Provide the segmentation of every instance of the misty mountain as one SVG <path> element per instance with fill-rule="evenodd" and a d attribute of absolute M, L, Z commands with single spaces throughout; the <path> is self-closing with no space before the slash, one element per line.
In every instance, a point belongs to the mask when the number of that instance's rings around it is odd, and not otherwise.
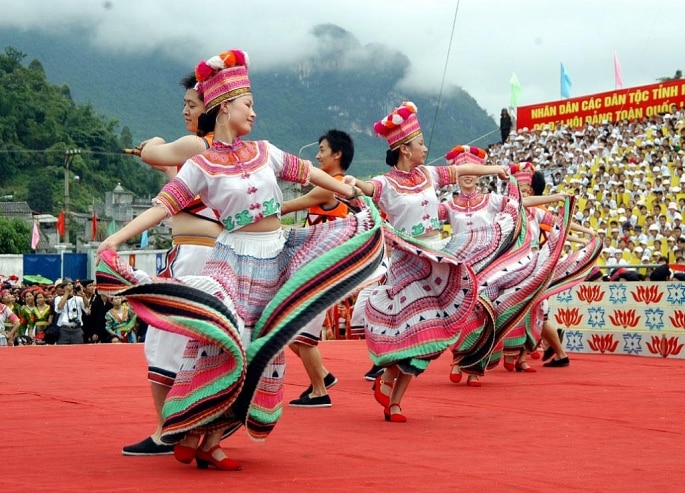
<path fill-rule="evenodd" d="M 410 67 L 410 62 L 402 53 L 377 44 L 362 45 L 352 34 L 338 26 L 323 23 L 312 30 L 315 41 L 311 56 L 294 64 L 263 70 L 253 64 L 250 74 L 258 117 L 251 138 L 267 139 L 287 151 L 297 153 L 304 146 L 314 141 L 328 128 L 338 128 L 349 132 L 355 140 L 356 156 L 351 171 L 362 177 L 386 171 L 384 161 L 386 143 L 372 134 L 372 125 L 405 99 L 417 104 L 426 142 L 430 148 L 428 161 L 437 159 L 455 145 L 467 143 L 496 129 L 496 124 L 468 93 L 455 86 L 446 88 L 438 102 L 438 95 L 397 89 Z M 180 79 L 192 70 L 197 59 L 185 65 L 158 52 L 134 54 L 109 52 L 91 46 L 87 32 L 73 32 L 68 36 L 58 36 L 43 32 L 0 28 L 0 48 L 11 46 L 25 53 L 27 62 L 37 59 L 42 63 L 48 82 L 58 85 L 68 85 L 73 100 L 78 103 L 90 102 L 96 112 L 129 128 L 135 142 L 158 134 L 171 141 L 185 133 L 181 117 L 183 91 L 179 84 Z M 497 132 L 474 144 L 483 147 L 497 140 Z M 302 151 L 303 157 L 314 158 L 315 151 L 313 146 Z"/>

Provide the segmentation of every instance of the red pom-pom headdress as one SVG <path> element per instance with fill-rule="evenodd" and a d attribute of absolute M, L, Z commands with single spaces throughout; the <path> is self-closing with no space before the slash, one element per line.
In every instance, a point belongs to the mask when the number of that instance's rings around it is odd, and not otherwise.
<path fill-rule="evenodd" d="M 535 169 L 534 165 L 530 162 L 519 162 L 521 163 L 516 163 L 510 166 L 510 171 L 511 175 L 515 177 L 517 181 L 521 184 L 531 184 L 533 175 L 535 173 Z"/>
<path fill-rule="evenodd" d="M 198 92 L 202 93 L 205 106 L 205 112 L 209 111 L 223 101 L 234 99 L 251 91 L 248 73 L 249 59 L 247 53 L 240 50 L 228 50 L 205 61 L 201 61 L 195 68 L 195 75 L 198 82 Z"/>
<path fill-rule="evenodd" d="M 457 145 L 446 154 L 445 158 L 448 164 L 457 165 L 469 163 L 470 164 L 483 164 L 487 157 L 487 153 L 482 149 L 476 147 L 461 145 Z"/>
<path fill-rule="evenodd" d="M 407 143 L 413 139 L 421 133 L 420 125 L 417 116 L 417 106 L 412 102 L 403 102 L 400 106 L 387 116 L 374 124 L 374 130 L 377 136 L 381 137 L 386 139 L 392 151 Z"/>

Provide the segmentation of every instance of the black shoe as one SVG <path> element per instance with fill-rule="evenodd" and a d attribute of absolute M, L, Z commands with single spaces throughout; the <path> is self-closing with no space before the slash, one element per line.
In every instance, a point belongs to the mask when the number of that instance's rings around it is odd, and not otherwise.
<path fill-rule="evenodd" d="M 384 372 L 384 368 L 374 365 L 373 365 L 371 369 L 364 374 L 364 379 L 368 381 L 373 381 Z"/>
<path fill-rule="evenodd" d="M 290 402 L 289 405 L 293 407 L 309 407 L 313 408 L 322 407 L 331 407 L 332 403 L 329 395 L 325 395 L 317 397 L 309 397 L 309 395 L 306 395 Z"/>
<path fill-rule="evenodd" d="M 553 357 L 555 353 L 553 349 L 550 347 L 548 347 L 544 352 L 542 357 L 542 361 L 546 361 Z"/>
<path fill-rule="evenodd" d="M 570 361 L 568 357 L 567 357 L 557 360 L 553 359 L 543 364 L 544 367 L 567 367 L 570 365 Z"/>
<path fill-rule="evenodd" d="M 336 377 L 330 372 L 325 376 L 323 381 L 326 389 L 327 389 L 335 385 L 338 381 Z M 300 399 L 304 397 L 309 395 L 313 391 L 313 387 L 311 384 L 307 389 L 300 394 Z"/>
<path fill-rule="evenodd" d="M 123 447 L 122 454 L 126 456 L 148 456 L 169 455 L 173 454 L 173 445 L 161 444 L 155 443 L 151 437 L 148 437 L 141 442 Z"/>

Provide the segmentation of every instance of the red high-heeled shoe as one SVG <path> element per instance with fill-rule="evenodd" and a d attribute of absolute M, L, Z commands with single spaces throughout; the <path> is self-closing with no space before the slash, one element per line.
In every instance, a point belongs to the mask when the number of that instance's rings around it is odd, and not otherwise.
<path fill-rule="evenodd" d="M 452 383 L 458 383 L 461 381 L 462 377 L 462 373 L 459 367 L 459 363 L 457 362 L 452 362 L 451 367 L 449 378 Z M 457 367 L 457 371 L 455 374 L 454 369 L 456 367 Z"/>
<path fill-rule="evenodd" d="M 374 396 L 376 400 L 379 404 L 385 408 L 387 408 L 389 405 L 390 396 L 383 393 L 381 389 L 384 384 L 392 389 L 395 382 L 387 382 L 382 379 L 382 374 L 375 378 L 374 391 Z"/>
<path fill-rule="evenodd" d="M 174 445 L 174 456 L 176 460 L 184 464 L 190 464 L 196 456 L 197 447 L 191 447 L 179 444 Z"/>
<path fill-rule="evenodd" d="M 393 422 L 403 423 L 407 421 L 407 419 L 401 412 L 401 408 L 399 404 L 396 403 L 384 408 L 384 416 L 386 421 Z M 396 406 L 400 411 L 399 413 L 391 414 L 390 409 Z"/>
<path fill-rule="evenodd" d="M 508 371 L 510 372 L 514 372 L 516 368 L 516 364 L 513 358 L 505 357 L 503 363 L 504 368 Z"/>
<path fill-rule="evenodd" d="M 531 367 L 526 363 L 525 362 L 526 366 L 524 368 L 523 364 L 525 363 L 516 362 L 515 368 L 517 372 L 530 372 L 528 373 L 536 372 L 536 369 Z"/>
<path fill-rule="evenodd" d="M 471 374 L 467 379 L 466 385 L 470 387 L 481 387 L 482 385 L 477 375 Z"/>
<path fill-rule="evenodd" d="M 207 469 L 210 464 L 217 468 L 218 470 L 233 471 L 241 470 L 241 466 L 240 463 L 227 457 L 220 460 L 215 459 L 213 456 L 214 451 L 220 448 L 220 445 L 216 445 L 206 452 L 198 448 L 195 457 L 198 469 Z"/>

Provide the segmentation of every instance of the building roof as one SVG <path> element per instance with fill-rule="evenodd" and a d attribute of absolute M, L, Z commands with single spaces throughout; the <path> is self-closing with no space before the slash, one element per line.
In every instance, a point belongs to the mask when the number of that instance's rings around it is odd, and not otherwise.
<path fill-rule="evenodd" d="M 28 215 L 32 215 L 32 211 L 27 202 L 0 202 L 0 214 L 7 216 Z"/>

